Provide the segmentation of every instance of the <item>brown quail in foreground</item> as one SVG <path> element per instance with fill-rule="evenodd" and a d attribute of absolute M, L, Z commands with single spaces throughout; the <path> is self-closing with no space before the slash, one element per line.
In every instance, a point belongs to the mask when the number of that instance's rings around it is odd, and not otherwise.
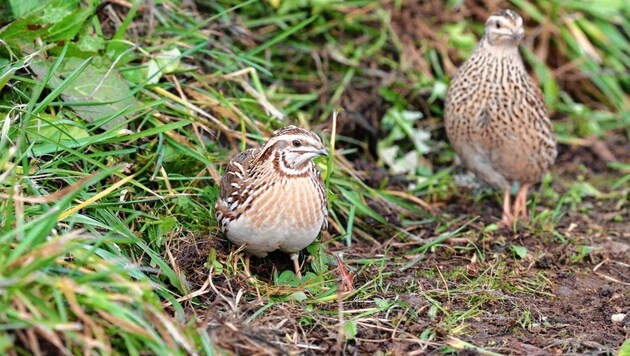
<path fill-rule="evenodd" d="M 215 207 L 215 213 L 220 228 L 231 242 L 243 247 L 247 253 L 262 257 L 275 250 L 280 250 L 291 254 L 297 277 L 301 278 L 298 256 L 299 251 L 309 245 L 327 225 L 327 196 L 321 175 L 312 159 L 317 156 L 329 154 L 319 137 L 311 131 L 293 126 L 288 126 L 274 132 L 272 136 L 262 148 L 253 148 L 238 154 L 229 162 L 220 184 L 220 196 Z M 249 273 L 249 255 L 246 259 L 247 273 Z"/>
<path fill-rule="evenodd" d="M 464 163 L 476 176 L 490 185 L 503 190 L 503 207 L 502 222 L 511 226 L 517 218 L 528 219 L 526 205 L 527 191 L 530 186 L 540 180 L 554 162 L 557 154 L 556 143 L 541 91 L 526 71 L 517 47 L 524 34 L 522 17 L 510 10 L 501 10 L 489 17 L 485 26 L 485 32 L 470 58 L 461 66 L 452 80 L 446 95 L 444 119 L 448 137 L 455 151 Z M 510 201 L 510 189 L 515 182 L 521 185 L 512 207 Z"/>

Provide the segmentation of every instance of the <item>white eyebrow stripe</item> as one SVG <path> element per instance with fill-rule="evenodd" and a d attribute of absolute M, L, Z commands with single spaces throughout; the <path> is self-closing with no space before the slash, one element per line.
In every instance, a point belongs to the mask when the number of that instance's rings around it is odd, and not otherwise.
<path fill-rule="evenodd" d="M 510 19 L 507 18 L 503 16 L 490 16 L 486 22 L 498 21 L 505 22 L 511 22 Z"/>
<path fill-rule="evenodd" d="M 282 135 L 280 136 L 274 137 L 269 140 L 266 146 L 270 146 L 281 140 L 291 141 L 296 140 L 305 140 L 310 144 L 314 146 L 322 143 L 318 140 L 315 140 L 313 137 L 304 135 Z"/>

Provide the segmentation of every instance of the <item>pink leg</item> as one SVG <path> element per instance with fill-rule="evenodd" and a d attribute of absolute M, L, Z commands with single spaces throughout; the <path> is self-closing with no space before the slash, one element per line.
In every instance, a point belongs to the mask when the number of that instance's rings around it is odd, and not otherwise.
<path fill-rule="evenodd" d="M 246 253 L 245 256 L 245 274 L 247 278 L 251 278 L 252 276 L 250 270 L 250 255 Z"/>
<path fill-rule="evenodd" d="M 302 277 L 300 269 L 300 265 L 298 260 L 299 254 L 298 252 L 290 254 L 290 257 L 294 264 L 295 273 L 299 280 L 300 278 L 300 281 Z"/>
<path fill-rule="evenodd" d="M 245 274 L 248 281 L 253 282 L 256 289 L 256 291 L 257 297 L 259 301 L 263 301 L 259 290 L 258 285 L 255 278 L 251 275 L 250 266 L 250 255 L 246 253 L 245 256 Z"/>
<path fill-rule="evenodd" d="M 511 202 L 510 189 L 505 189 L 503 192 L 503 209 L 502 220 L 503 224 L 509 226 L 513 225 L 514 220 L 514 216 L 511 210 Z"/>
<path fill-rule="evenodd" d="M 515 217 L 520 215 L 520 218 L 526 221 L 529 220 L 526 203 L 527 197 L 527 192 L 530 184 L 522 184 L 516 196 L 513 212 Z"/>

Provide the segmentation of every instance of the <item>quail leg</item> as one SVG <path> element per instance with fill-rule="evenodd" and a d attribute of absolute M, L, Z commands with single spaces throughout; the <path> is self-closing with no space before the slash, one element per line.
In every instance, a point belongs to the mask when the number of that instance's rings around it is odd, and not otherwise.
<path fill-rule="evenodd" d="M 527 192 L 530 184 L 522 184 L 516 196 L 514 205 L 514 209 L 513 209 L 515 217 L 520 215 L 523 220 L 529 220 L 526 203 L 527 196 Z"/>
<path fill-rule="evenodd" d="M 300 269 L 300 265 L 298 260 L 299 254 L 298 252 L 290 254 L 290 257 L 294 264 L 295 273 L 299 280 L 300 279 L 303 278 L 302 277 Z"/>
<path fill-rule="evenodd" d="M 249 254 L 245 254 L 245 274 L 247 278 L 251 278 L 250 265 L 250 256 Z"/>
<path fill-rule="evenodd" d="M 503 192 L 503 207 L 502 220 L 503 224 L 509 226 L 513 225 L 514 221 L 514 215 L 511 208 L 511 202 L 510 189 L 505 189 Z"/>
<path fill-rule="evenodd" d="M 258 300 L 262 302 L 262 298 L 255 278 L 251 275 L 250 268 L 250 255 L 246 253 L 244 259 L 245 257 L 245 274 L 248 281 L 253 283 L 255 287 Z"/>

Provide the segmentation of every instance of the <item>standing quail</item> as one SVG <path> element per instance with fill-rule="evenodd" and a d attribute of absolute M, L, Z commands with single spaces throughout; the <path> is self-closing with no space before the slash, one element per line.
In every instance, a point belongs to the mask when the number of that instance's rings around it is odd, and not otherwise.
<path fill-rule="evenodd" d="M 272 136 L 262 148 L 252 148 L 238 154 L 229 162 L 220 183 L 220 196 L 215 207 L 215 213 L 220 228 L 231 242 L 244 247 L 245 252 L 262 258 L 270 252 L 280 250 L 291 254 L 297 277 L 301 278 L 298 253 L 315 240 L 321 230 L 327 227 L 327 196 L 321 175 L 312 158 L 328 154 L 319 137 L 311 131 L 293 126 L 288 126 L 274 132 Z M 246 255 L 247 272 L 249 273 L 249 255 Z"/>
<path fill-rule="evenodd" d="M 556 143 L 542 94 L 536 83 L 527 73 L 517 46 L 524 34 L 522 17 L 510 10 L 501 10 L 490 16 L 485 25 L 485 32 L 471 56 L 459 69 L 452 80 L 446 95 L 444 117 L 447 134 L 452 146 L 465 165 L 479 178 L 492 186 L 503 190 L 503 207 L 502 222 L 510 226 L 519 218 L 528 219 L 526 205 L 527 191 L 530 186 L 540 180 L 554 162 L 557 154 Z M 510 189 L 515 182 L 521 185 L 512 207 L 510 201 Z"/>

